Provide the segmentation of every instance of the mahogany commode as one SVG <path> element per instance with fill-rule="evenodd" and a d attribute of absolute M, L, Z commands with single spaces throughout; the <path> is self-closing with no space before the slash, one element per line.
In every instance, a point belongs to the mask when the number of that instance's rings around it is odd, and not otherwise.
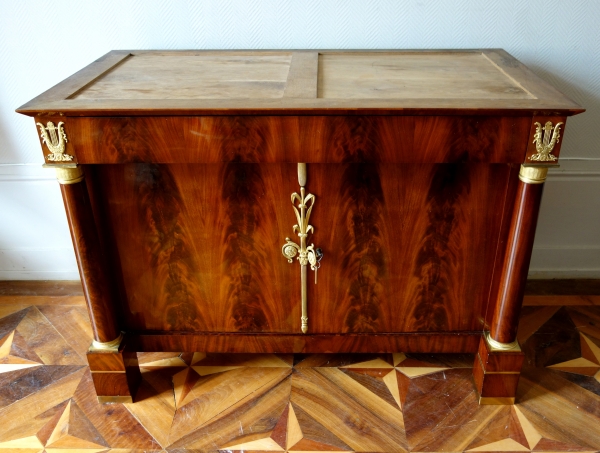
<path fill-rule="evenodd" d="M 35 118 L 47 167 L 56 167 L 94 333 L 88 359 L 100 401 L 131 401 L 140 378 L 136 351 L 268 352 L 273 353 L 368 352 L 475 353 L 474 376 L 481 403 L 513 403 L 523 357 L 515 336 L 547 167 L 557 165 L 567 117 L 584 111 L 501 49 L 453 51 L 113 51 L 16 110 Z"/>

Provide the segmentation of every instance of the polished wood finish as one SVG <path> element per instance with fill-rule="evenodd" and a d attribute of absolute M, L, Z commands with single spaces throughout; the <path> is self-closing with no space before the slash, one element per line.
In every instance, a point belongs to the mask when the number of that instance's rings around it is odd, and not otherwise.
<path fill-rule="evenodd" d="M 41 122 L 63 122 L 68 139 L 66 151 L 85 172 L 87 182 L 63 190 L 92 321 L 100 341 L 110 341 L 123 329 L 129 350 L 289 353 L 334 351 L 384 353 L 475 352 L 483 331 L 490 329 L 495 340 L 508 343 L 515 338 L 542 187 L 519 184 L 518 170 L 531 154 L 535 121 L 549 119 L 555 122 L 584 111 L 502 50 L 420 51 L 278 51 L 114 51 L 17 110 Z M 313 194 L 308 242 L 324 252 L 321 268 L 301 294 L 308 297 L 308 334 L 300 334 L 301 284 L 297 263 L 289 264 L 281 252 L 287 238 L 296 238 L 292 193 L 300 191 L 296 164 L 307 164 L 306 193 Z M 100 397 L 120 397 L 128 375 L 101 358 L 90 357 Z M 511 399 L 517 384 L 493 377 L 484 363 L 481 367 L 483 397 Z M 253 445 L 268 449 L 270 440 Z M 48 144 L 40 143 L 48 161 Z"/>
<path fill-rule="evenodd" d="M 524 305 L 534 305 L 528 300 L 539 300 L 536 298 L 548 296 L 561 305 L 586 305 L 584 298 L 600 296 L 600 280 L 596 279 L 528 279 L 525 287 Z M 83 296 L 83 293 L 80 280 L 12 280 L 8 281 L 0 281 L 0 298 L 8 296 L 48 296 L 41 300 L 37 299 L 38 303 L 52 301 L 54 297 L 69 296 Z M 581 299 L 575 298 L 565 298 L 560 296 L 581 296 Z M 585 302 L 579 303 L 574 302 L 579 300 Z M 82 300 L 82 304 L 86 303 Z"/>
<path fill-rule="evenodd" d="M 210 335 L 192 334 L 186 335 L 173 333 L 167 334 L 135 334 L 127 335 L 134 348 L 141 351 L 182 351 L 191 352 L 199 350 L 211 352 L 233 352 L 256 353 L 262 352 L 277 353 L 310 353 L 342 351 L 357 353 L 374 352 L 391 352 L 400 350 L 415 352 L 454 353 L 476 351 L 481 336 L 480 332 L 463 332 L 459 334 L 432 334 L 340 335 L 310 334 L 280 335 L 254 334 L 250 335 L 240 334 L 228 334 Z"/>
<path fill-rule="evenodd" d="M 96 117 L 70 118 L 65 128 L 69 138 L 65 152 L 73 154 L 79 164 L 105 164 L 147 162 L 164 163 L 221 163 L 228 162 L 265 163 L 297 162 L 316 163 L 363 163 L 456 163 L 460 162 L 505 163 L 524 161 L 531 122 L 531 117 L 466 116 L 445 116 L 425 117 L 403 116 L 239 116 L 103 118 Z M 36 121 L 45 122 L 47 118 L 37 117 Z M 50 117 L 57 123 L 61 118 Z"/>
<path fill-rule="evenodd" d="M 99 400 L 103 400 L 107 401 L 111 398 L 118 397 L 123 397 L 133 399 L 141 381 L 141 375 L 138 361 L 137 354 L 126 348 L 127 340 L 121 343 L 118 351 L 106 351 L 90 349 L 87 353 L 87 358 L 91 373 L 92 380 Z"/>
<path fill-rule="evenodd" d="M 519 185 L 511 221 L 510 231 L 507 243 L 505 256 L 500 278 L 500 285 L 490 331 L 493 339 L 501 343 L 512 343 L 516 338 L 518 317 L 524 294 L 527 272 L 530 261 L 538 215 L 543 189 L 543 184 L 529 184 L 519 181 Z"/>
<path fill-rule="evenodd" d="M 479 344 L 479 347 L 477 352 L 484 370 L 489 373 L 494 372 L 520 372 L 523 362 L 523 355 L 518 352 L 510 352 L 506 353 L 495 351 L 490 351 L 489 345 L 482 339 Z"/>
<path fill-rule="evenodd" d="M 82 282 L 84 292 L 94 333 L 94 340 L 101 342 L 109 342 L 120 336 L 114 311 L 114 295 L 112 290 L 113 286 L 104 254 L 99 243 L 97 225 L 94 219 L 86 184 L 83 182 L 72 184 L 60 185 L 66 212 Z"/>
<path fill-rule="evenodd" d="M 141 164 L 102 166 L 91 179 L 105 201 L 103 231 L 110 236 L 111 268 L 120 269 L 122 328 L 132 331 L 264 332 L 296 333 L 300 314 L 298 270 L 278 254 L 282 239 L 289 235 L 295 219 L 287 197 L 266 197 L 273 193 L 291 193 L 297 190 L 296 165 L 265 165 L 232 163 L 221 165 L 153 165 Z M 480 321 L 485 315 L 496 249 L 486 246 L 489 237 L 498 237 L 503 210 L 480 209 L 486 204 L 501 207 L 510 172 L 507 166 L 465 165 L 387 165 L 367 164 L 323 165 L 308 165 L 310 187 L 318 201 L 312 215 L 312 224 L 321 226 L 315 235 L 327 258 L 328 266 L 319 273 L 319 284 L 310 286 L 309 333 L 408 332 L 461 332 L 482 329 Z"/>
<path fill-rule="evenodd" d="M 521 369 L 525 355 L 521 350 L 515 351 L 492 351 L 484 338 L 481 338 L 478 351 L 475 356 L 473 374 L 476 388 L 480 397 L 482 404 L 502 404 L 507 398 L 511 399 L 515 398 Z"/>

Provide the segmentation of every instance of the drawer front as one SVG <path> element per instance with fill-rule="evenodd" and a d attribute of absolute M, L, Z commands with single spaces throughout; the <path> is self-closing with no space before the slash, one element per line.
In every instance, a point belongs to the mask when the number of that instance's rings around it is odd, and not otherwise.
<path fill-rule="evenodd" d="M 300 266 L 296 260 L 290 265 L 281 252 L 287 238 L 300 242 L 292 227 L 298 223 L 289 197 L 299 191 L 296 164 L 227 164 L 134 164 L 86 166 L 88 184 L 121 294 L 121 309 L 127 331 L 263 332 L 300 334 L 301 300 Z M 449 332 L 482 330 L 501 229 L 509 172 L 509 165 L 465 164 L 350 164 L 308 164 L 307 191 L 316 196 L 309 222 L 315 229 L 307 239 L 325 252 L 315 285 L 313 272 L 308 271 L 308 334 L 395 332 Z"/>
<path fill-rule="evenodd" d="M 347 163 L 351 162 L 390 163 L 445 163 L 468 162 L 495 163 L 522 163 L 525 158 L 532 120 L 531 116 L 509 117 L 491 116 L 217 116 L 201 117 L 133 117 L 55 118 L 55 122 L 63 121 L 68 140 L 65 152 L 75 156 L 75 161 L 82 164 L 125 163 L 223 163 L 230 162 L 267 163 Z"/>

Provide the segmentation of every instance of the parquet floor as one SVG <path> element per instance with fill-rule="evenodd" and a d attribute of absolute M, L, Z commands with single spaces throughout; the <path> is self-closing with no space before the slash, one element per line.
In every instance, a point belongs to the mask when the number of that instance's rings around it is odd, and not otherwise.
<path fill-rule="evenodd" d="M 583 297 L 531 298 L 522 315 L 519 336 L 527 356 L 515 406 L 478 406 L 471 377 L 472 355 L 377 354 L 256 355 L 140 353 L 144 381 L 134 404 L 98 405 L 84 355 L 92 337 L 82 296 L 0 296 L 0 452 L 96 452 L 273 451 L 440 452 L 445 451 L 560 452 L 583 452 L 600 450 L 600 307 L 597 300 Z M 564 305 L 542 305 L 545 300 Z"/>

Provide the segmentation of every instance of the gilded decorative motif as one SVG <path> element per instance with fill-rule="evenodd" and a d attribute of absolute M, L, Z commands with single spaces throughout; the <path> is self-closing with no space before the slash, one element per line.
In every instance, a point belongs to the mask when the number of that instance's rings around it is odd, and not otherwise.
<path fill-rule="evenodd" d="M 282 248 L 282 254 L 291 264 L 296 256 L 301 266 L 301 297 L 302 305 L 301 328 L 302 332 L 306 333 L 308 329 L 307 304 L 307 266 L 310 265 L 311 270 L 315 271 L 315 283 L 317 270 L 320 266 L 320 261 L 322 257 L 322 253 L 320 249 L 315 249 L 314 244 L 307 246 L 305 241 L 310 233 L 314 233 L 314 228 L 309 223 L 310 215 L 316 198 L 311 194 L 306 194 L 305 187 L 302 185 L 306 183 L 306 164 L 300 163 L 298 166 L 298 179 L 301 186 L 299 194 L 295 192 L 291 195 L 291 199 L 297 221 L 292 230 L 296 232 L 300 239 L 300 244 L 297 244 L 288 237 L 286 237 L 286 242 Z"/>
<path fill-rule="evenodd" d="M 301 187 L 301 194 L 293 193 L 291 199 L 298 223 L 293 226 L 293 230 L 301 238 L 301 246 L 294 242 L 288 237 L 286 237 L 286 243 L 282 248 L 283 255 L 287 258 L 289 263 L 293 263 L 293 259 L 296 255 L 301 265 L 306 266 L 310 264 L 312 271 L 316 270 L 318 261 L 314 247 L 314 243 L 308 246 L 302 245 L 305 241 L 309 233 L 314 233 L 314 228 L 308 223 L 310 215 L 315 199 L 314 195 L 310 194 L 306 195 L 304 187 Z M 298 204 L 296 207 L 296 201 Z"/>
<path fill-rule="evenodd" d="M 487 342 L 489 346 L 491 351 L 494 352 L 514 351 L 521 352 L 520 346 L 517 340 L 510 343 L 502 343 L 495 340 L 491 337 L 490 332 L 486 331 L 484 334 L 485 341 Z"/>
<path fill-rule="evenodd" d="M 106 342 L 100 342 L 93 339 L 91 346 L 89 347 L 89 351 L 110 351 L 117 352 L 123 339 L 123 333 L 120 333 L 118 337 L 112 341 Z"/>
<path fill-rule="evenodd" d="M 525 183 L 530 184 L 543 184 L 546 179 L 548 171 L 548 166 L 529 166 L 521 165 L 519 175 L 519 179 Z"/>
<path fill-rule="evenodd" d="M 65 153 L 66 144 L 68 140 L 63 127 L 64 122 L 59 122 L 56 127 L 52 121 L 47 123 L 46 127 L 41 123 L 35 123 L 39 126 L 41 134 L 42 142 L 46 144 L 50 152 L 50 154 L 46 156 L 47 161 L 58 162 L 68 162 L 73 160 L 73 156 Z"/>
<path fill-rule="evenodd" d="M 560 126 L 564 124 L 563 122 L 558 123 L 553 127 L 552 122 L 549 121 L 545 123 L 544 127 L 538 122 L 535 123 L 536 129 L 533 142 L 536 146 L 537 153 L 529 157 L 529 160 L 541 162 L 556 161 L 558 158 L 551 153 L 555 146 L 559 141 L 560 135 Z"/>

